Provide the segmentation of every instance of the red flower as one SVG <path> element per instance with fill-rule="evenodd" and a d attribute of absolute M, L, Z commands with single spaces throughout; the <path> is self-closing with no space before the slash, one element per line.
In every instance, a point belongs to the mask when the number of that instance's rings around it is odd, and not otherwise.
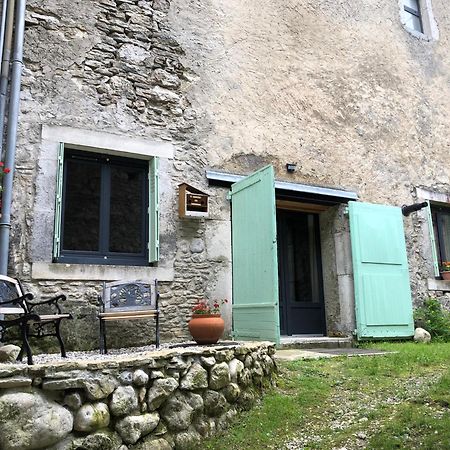
<path fill-rule="evenodd" d="M 1 160 L 0 162 L 0 167 L 3 167 L 4 165 L 4 164 Z"/>
<path fill-rule="evenodd" d="M 11 169 L 7 168 L 6 167 L 3 171 L 3 173 L 8 174 L 6 173 L 10 173 Z"/>

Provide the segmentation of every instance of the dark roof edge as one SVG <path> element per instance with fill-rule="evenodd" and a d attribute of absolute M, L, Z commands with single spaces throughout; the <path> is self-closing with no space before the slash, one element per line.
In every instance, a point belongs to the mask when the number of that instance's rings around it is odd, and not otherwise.
<path fill-rule="evenodd" d="M 358 196 L 356 192 L 324 187 L 281 181 L 275 181 L 275 188 L 279 190 L 303 193 L 311 194 L 320 196 L 335 197 L 341 199 L 354 200 L 358 200 Z M 211 170 L 206 170 L 206 176 L 209 181 L 219 182 L 223 185 L 232 184 L 245 178 L 245 175 L 239 175 L 223 172 Z"/>

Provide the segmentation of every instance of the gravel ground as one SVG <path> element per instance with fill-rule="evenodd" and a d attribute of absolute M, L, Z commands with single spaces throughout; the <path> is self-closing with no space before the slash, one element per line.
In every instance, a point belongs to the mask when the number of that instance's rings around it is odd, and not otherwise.
<path fill-rule="evenodd" d="M 277 446 L 277 449 L 292 450 L 306 450 L 311 448 L 333 450 L 358 450 L 366 448 L 369 438 L 379 430 L 381 425 L 380 421 L 367 417 L 373 411 L 381 407 L 386 406 L 390 408 L 391 416 L 395 415 L 399 405 L 409 399 L 415 398 L 427 389 L 439 379 L 441 375 L 434 375 L 426 379 L 413 377 L 406 380 L 397 380 L 388 394 L 380 392 L 376 395 L 369 393 L 357 392 L 353 389 L 347 389 L 335 385 L 335 393 L 327 403 L 323 405 L 320 416 L 315 417 L 303 427 L 305 431 L 296 436 L 289 439 L 281 446 Z M 347 430 L 354 429 L 344 446 L 338 447 L 329 446 L 329 440 L 333 433 Z"/>
<path fill-rule="evenodd" d="M 199 346 L 195 342 L 191 341 L 186 342 L 165 344 L 161 344 L 158 350 L 155 345 L 152 345 L 137 347 L 114 349 L 108 349 L 108 354 L 100 354 L 99 350 L 85 351 L 67 352 L 67 357 L 62 359 L 60 353 L 44 354 L 39 354 L 33 355 L 33 360 L 34 364 L 56 363 L 62 361 L 66 362 L 70 361 L 103 360 L 108 360 L 116 356 L 136 356 L 148 352 L 160 351 L 178 347 L 190 347 L 194 348 Z M 214 345 L 221 346 L 231 344 L 228 342 L 222 342 Z M 25 356 L 22 363 L 22 365 L 25 361 Z M 21 364 L 19 361 L 17 364 Z"/>

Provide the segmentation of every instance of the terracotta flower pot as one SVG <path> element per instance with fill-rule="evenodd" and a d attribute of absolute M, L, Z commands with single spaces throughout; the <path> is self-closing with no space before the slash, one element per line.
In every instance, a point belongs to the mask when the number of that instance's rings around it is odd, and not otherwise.
<path fill-rule="evenodd" d="M 442 274 L 441 275 L 444 280 L 450 280 L 450 271 L 444 271 L 440 273 Z"/>
<path fill-rule="evenodd" d="M 220 315 L 221 314 L 193 314 L 191 319 L 188 325 L 190 333 L 195 341 L 199 344 L 216 344 L 224 332 L 224 321 Z"/>

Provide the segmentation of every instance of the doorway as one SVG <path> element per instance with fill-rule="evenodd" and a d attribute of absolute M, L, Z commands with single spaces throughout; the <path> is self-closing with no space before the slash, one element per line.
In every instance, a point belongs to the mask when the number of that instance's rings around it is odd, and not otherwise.
<path fill-rule="evenodd" d="M 278 271 L 279 275 L 279 299 L 280 331 L 281 335 L 325 335 L 325 320 L 319 223 L 319 215 L 312 213 L 277 210 Z"/>

